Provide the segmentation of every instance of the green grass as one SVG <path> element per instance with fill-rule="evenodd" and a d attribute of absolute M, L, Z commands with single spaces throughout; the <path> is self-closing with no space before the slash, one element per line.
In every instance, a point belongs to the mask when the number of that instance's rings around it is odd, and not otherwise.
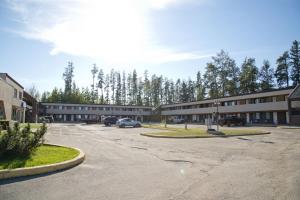
<path fill-rule="evenodd" d="M 157 125 L 145 125 L 142 127 L 148 128 L 161 130 L 165 130 L 166 131 L 161 131 L 150 133 L 146 133 L 145 135 L 155 136 L 170 137 L 208 137 L 212 136 L 211 134 L 207 133 L 205 129 L 201 128 L 189 128 L 186 130 L 183 128 L 169 127 L 165 128 L 164 125 L 159 124 L 161 125 L 155 124 Z M 257 134 L 262 133 L 262 131 L 250 129 L 220 129 L 220 131 L 226 136 L 243 135 L 253 134 Z"/>
<path fill-rule="evenodd" d="M 31 128 L 33 129 L 37 129 L 41 127 L 42 125 L 42 123 L 30 123 Z M 27 123 L 20 123 L 20 128 L 25 128 L 23 127 L 27 126 Z"/>
<path fill-rule="evenodd" d="M 79 155 L 79 151 L 75 149 L 65 147 L 61 147 L 49 145 L 43 145 L 39 147 L 38 147 L 34 153 L 33 152 L 31 156 L 23 157 L 25 156 L 3 156 L 3 154 L 0 158 L 0 170 L 3 169 L 11 169 L 25 167 L 30 167 L 57 163 L 72 159 Z"/>

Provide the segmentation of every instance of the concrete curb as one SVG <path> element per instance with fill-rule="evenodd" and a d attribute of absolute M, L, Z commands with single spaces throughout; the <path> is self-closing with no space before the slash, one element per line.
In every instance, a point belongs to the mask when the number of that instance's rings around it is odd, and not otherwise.
<path fill-rule="evenodd" d="M 299 127 L 295 126 L 289 126 L 291 127 L 287 126 L 279 126 L 276 128 L 285 129 L 300 129 L 300 125 Z"/>
<path fill-rule="evenodd" d="M 262 135 L 271 134 L 271 132 L 270 132 L 263 132 L 259 133 L 251 134 L 246 134 L 230 135 L 216 135 L 200 136 L 186 136 L 182 137 L 174 136 L 159 136 L 158 134 L 158 136 L 145 133 L 141 133 L 140 135 L 148 137 L 159 138 L 166 138 L 181 139 L 185 139 L 202 138 L 225 138 L 229 137 L 244 136 Z"/>
<path fill-rule="evenodd" d="M 47 145 L 63 147 L 75 149 L 79 151 L 79 155 L 76 157 L 70 160 L 65 161 L 58 163 L 51 164 L 39 166 L 24 168 L 10 169 L 0 170 L 0 180 L 3 179 L 26 176 L 35 175 L 52 172 L 73 167 L 83 162 L 85 158 L 85 155 L 81 149 L 76 148 L 64 146 L 60 145 L 48 144 Z"/>

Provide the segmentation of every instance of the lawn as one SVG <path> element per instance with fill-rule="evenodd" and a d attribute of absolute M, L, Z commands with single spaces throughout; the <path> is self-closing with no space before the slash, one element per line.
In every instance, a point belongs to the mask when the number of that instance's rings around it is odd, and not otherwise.
<path fill-rule="evenodd" d="M 31 128 L 33 129 L 37 129 L 41 127 L 42 125 L 42 123 L 30 123 Z M 27 123 L 20 123 L 20 128 L 25 128 L 23 127 L 27 126 Z"/>
<path fill-rule="evenodd" d="M 34 153 L 33 152 L 31 156 L 23 157 L 25 156 L 3 156 L 3 154 L 0 158 L 0 170 L 3 169 L 11 169 L 25 167 L 30 167 L 57 163 L 72 159 L 79 155 L 79 151 L 75 149 L 64 147 L 55 146 L 49 145 L 43 145 L 39 147 L 38 147 Z"/>
<path fill-rule="evenodd" d="M 215 136 L 206 132 L 206 130 L 202 128 L 190 128 L 186 130 L 184 128 L 170 127 L 165 128 L 164 125 L 145 125 L 142 127 L 148 128 L 161 130 L 165 130 L 163 131 L 159 131 L 151 133 L 146 133 L 142 135 L 157 137 L 172 137 L 176 138 L 185 137 L 210 137 Z M 262 131 L 250 129 L 220 129 L 220 130 L 224 135 L 225 136 L 244 135 L 258 134 L 262 133 Z"/>

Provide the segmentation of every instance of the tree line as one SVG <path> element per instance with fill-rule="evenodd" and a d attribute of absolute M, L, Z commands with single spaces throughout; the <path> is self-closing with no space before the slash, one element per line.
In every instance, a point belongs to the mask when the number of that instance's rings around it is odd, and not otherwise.
<path fill-rule="evenodd" d="M 90 87 L 78 88 L 74 80 L 74 65 L 70 61 L 63 74 L 63 78 L 65 83 L 64 89 L 55 88 L 50 92 L 44 92 L 40 101 L 44 102 L 78 103 L 97 104 L 135 105 L 154 106 L 158 106 L 162 104 L 168 104 L 182 102 L 200 101 L 206 98 L 216 98 L 228 96 L 244 94 L 261 91 L 270 90 L 276 88 L 283 88 L 296 85 L 300 83 L 300 59 L 299 43 L 296 39 L 292 44 L 291 48 L 277 58 L 275 71 L 268 60 L 264 60 L 261 66 L 257 67 L 255 58 L 246 57 L 239 68 L 234 59 L 230 57 L 228 53 L 222 50 L 207 63 L 203 75 L 199 70 L 194 79 L 180 79 L 175 80 L 159 75 L 154 74 L 150 75 L 147 69 L 142 76 L 139 76 L 135 70 L 129 73 L 117 71 L 113 69 L 108 73 L 104 73 L 103 69 L 99 68 L 94 64 L 91 70 L 91 75 L 92 81 Z"/>

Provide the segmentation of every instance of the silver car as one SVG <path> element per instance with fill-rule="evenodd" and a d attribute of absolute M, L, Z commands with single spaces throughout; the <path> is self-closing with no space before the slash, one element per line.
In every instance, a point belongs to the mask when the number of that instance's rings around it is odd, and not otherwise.
<path fill-rule="evenodd" d="M 129 118 L 121 118 L 123 119 L 119 119 L 116 123 L 116 124 L 119 128 L 123 128 L 128 126 L 133 127 L 139 127 L 143 126 L 141 124 L 141 122 L 134 120 L 133 120 Z"/>

